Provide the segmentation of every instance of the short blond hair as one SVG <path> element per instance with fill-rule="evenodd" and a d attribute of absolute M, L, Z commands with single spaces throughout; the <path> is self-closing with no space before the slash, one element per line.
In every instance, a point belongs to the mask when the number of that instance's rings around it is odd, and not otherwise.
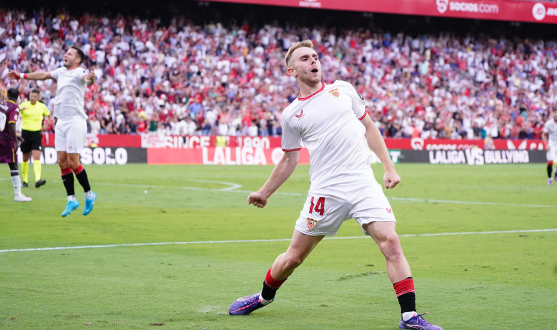
<path fill-rule="evenodd" d="M 295 50 L 299 48 L 306 47 L 311 49 L 315 49 L 314 48 L 312 41 L 308 39 L 309 40 L 306 40 L 299 42 L 296 43 L 290 47 L 285 56 L 285 62 L 287 66 L 289 66 L 289 62 L 291 58 L 292 54 Z"/>

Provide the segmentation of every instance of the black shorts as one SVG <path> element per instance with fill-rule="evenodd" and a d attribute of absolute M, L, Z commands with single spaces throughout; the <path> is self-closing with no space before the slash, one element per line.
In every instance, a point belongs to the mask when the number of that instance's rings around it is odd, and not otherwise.
<path fill-rule="evenodd" d="M 23 154 L 29 153 L 33 150 L 42 150 L 42 132 L 40 131 L 30 131 L 22 130 L 22 137 L 25 141 L 19 146 Z"/>

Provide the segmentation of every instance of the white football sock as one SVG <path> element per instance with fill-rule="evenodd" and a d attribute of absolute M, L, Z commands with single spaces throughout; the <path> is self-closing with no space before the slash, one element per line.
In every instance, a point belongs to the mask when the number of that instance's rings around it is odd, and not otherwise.
<path fill-rule="evenodd" d="M 85 198 L 89 199 L 93 198 L 93 195 L 91 190 L 87 191 L 89 192 L 85 192 Z"/>
<path fill-rule="evenodd" d="M 18 173 L 17 169 L 16 171 L 11 171 L 12 176 L 11 177 L 15 195 L 18 196 L 21 194 L 21 182 Z"/>
<path fill-rule="evenodd" d="M 70 196 L 66 196 L 68 197 L 68 201 L 75 201 L 76 200 L 75 195 L 68 195 Z"/>
<path fill-rule="evenodd" d="M 261 294 L 261 291 L 260 294 L 261 304 L 266 305 L 267 305 L 273 301 L 274 300 L 268 300 L 263 298 Z"/>
<path fill-rule="evenodd" d="M 408 321 L 411 318 L 417 315 L 418 314 L 414 311 L 410 312 L 406 312 L 402 314 L 402 317 L 404 321 Z"/>

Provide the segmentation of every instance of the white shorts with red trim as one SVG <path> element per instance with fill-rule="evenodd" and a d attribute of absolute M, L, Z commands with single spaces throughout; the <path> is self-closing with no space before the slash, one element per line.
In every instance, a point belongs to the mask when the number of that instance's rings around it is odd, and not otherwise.
<path fill-rule="evenodd" d="M 338 230 L 344 221 L 354 218 L 362 226 L 369 223 L 379 221 L 389 221 L 396 222 L 394 214 L 380 184 L 374 178 L 363 181 L 353 181 L 309 191 L 306 201 L 295 226 L 296 230 L 304 234 L 311 236 L 319 236 L 324 235 L 335 236 Z M 364 234 L 369 234 L 363 228 Z"/>
<path fill-rule="evenodd" d="M 56 151 L 64 151 L 68 153 L 80 153 L 86 143 L 87 125 L 86 120 L 79 118 L 75 118 L 73 119 L 59 119 L 56 124 L 55 129 L 55 147 Z"/>
<path fill-rule="evenodd" d="M 557 162 L 557 146 L 551 145 L 550 143 L 550 150 L 546 153 L 547 161 L 550 161 Z"/>
<path fill-rule="evenodd" d="M 549 147 L 550 148 L 548 152 L 546 153 L 547 161 L 550 162 L 556 162 L 557 164 L 557 146 L 555 146 L 550 144 Z"/>

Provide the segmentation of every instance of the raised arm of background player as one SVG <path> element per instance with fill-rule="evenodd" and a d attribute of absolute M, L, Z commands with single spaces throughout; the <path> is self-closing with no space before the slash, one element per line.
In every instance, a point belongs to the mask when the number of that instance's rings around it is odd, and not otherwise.
<path fill-rule="evenodd" d="M 248 198 L 248 204 L 252 204 L 259 208 L 263 208 L 267 203 L 269 198 L 291 175 L 295 169 L 299 161 L 299 151 L 292 151 L 290 152 L 285 152 L 283 156 L 274 169 L 271 175 L 267 181 L 259 191 L 250 194 Z"/>
<path fill-rule="evenodd" d="M 385 189 L 393 189 L 401 180 L 395 169 L 394 165 L 390 157 L 385 143 L 378 128 L 367 114 L 362 121 L 361 121 L 366 130 L 365 136 L 369 147 L 378 157 L 381 161 L 385 169 L 384 180 Z"/>
<path fill-rule="evenodd" d="M 49 79 L 53 79 L 49 72 L 36 72 L 24 74 L 21 74 L 15 71 L 10 71 L 6 76 L 10 79 L 16 79 L 39 80 L 43 81 Z M 95 76 L 94 72 L 90 71 L 89 74 L 83 76 L 82 79 L 88 86 L 92 86 L 95 82 Z"/>

